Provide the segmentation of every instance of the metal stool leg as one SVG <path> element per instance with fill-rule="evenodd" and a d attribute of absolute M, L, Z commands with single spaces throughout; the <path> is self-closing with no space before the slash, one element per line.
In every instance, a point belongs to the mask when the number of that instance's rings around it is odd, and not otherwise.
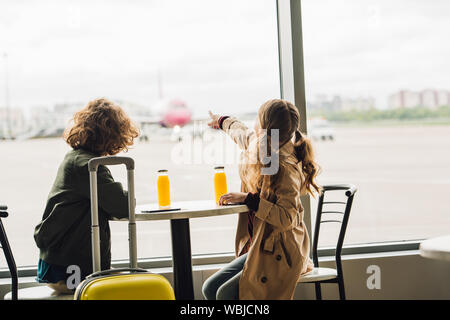
<path fill-rule="evenodd" d="M 339 292 L 340 300 L 346 300 L 345 291 L 344 281 L 342 277 L 339 277 L 338 282 Z"/>
<path fill-rule="evenodd" d="M 0 242 L 1 246 L 3 249 L 5 257 L 7 261 L 8 266 L 11 276 L 12 285 L 11 283 L 12 296 L 12 300 L 17 300 L 18 298 L 18 279 L 17 270 L 14 258 L 5 232 L 1 219 L 0 220 Z"/>

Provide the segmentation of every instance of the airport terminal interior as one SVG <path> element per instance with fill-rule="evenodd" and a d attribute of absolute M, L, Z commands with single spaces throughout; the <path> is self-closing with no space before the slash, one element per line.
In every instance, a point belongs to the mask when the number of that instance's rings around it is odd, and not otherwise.
<path fill-rule="evenodd" d="M 446 0 L 263 0 L 175 0 L 9 1 L 0 2 L 0 241 L 0 300 L 61 300 L 124 299 L 207 300 L 206 289 L 217 275 L 241 254 L 240 232 L 249 233 L 248 254 L 237 291 L 242 299 L 345 300 L 450 300 L 450 66 L 450 2 Z M 302 192 L 293 181 L 307 182 L 307 158 L 292 150 L 302 175 L 278 188 L 295 189 L 296 215 L 290 216 L 280 200 L 268 201 L 261 189 L 255 194 L 242 187 L 247 182 L 241 167 L 252 138 L 260 135 L 263 106 L 274 99 L 291 102 L 298 119 L 298 131 L 303 140 L 285 140 L 310 142 L 318 172 L 316 180 L 322 192 Z M 74 116 L 91 102 L 101 100 L 120 108 L 138 130 L 132 143 L 118 153 L 99 153 L 85 162 L 84 173 L 59 180 L 69 169 L 60 168 L 77 149 L 68 139 L 68 130 L 82 120 Z M 82 267 L 72 263 L 62 266 L 45 259 L 75 241 L 59 233 L 54 241 L 38 233 L 45 232 L 48 207 L 58 188 L 60 203 L 74 205 L 59 183 L 83 178 L 87 181 L 79 191 L 85 196 L 87 248 L 74 248 L 76 256 L 90 250 L 88 279 Z M 68 214 L 56 218 L 68 234 L 76 228 Z M 110 236 L 111 265 L 105 268 L 104 241 Z M 139 288 L 127 289 L 127 278 L 141 277 Z M 229 193 L 244 195 L 239 201 L 220 202 Z M 105 211 L 118 211 L 120 196 L 126 206 L 120 213 L 104 216 Z M 245 136 L 234 137 L 232 127 L 246 128 Z M 120 185 L 126 191 L 117 196 L 105 194 Z M 47 276 L 62 273 L 61 288 Z M 114 179 L 105 190 L 100 185 L 106 174 Z M 259 199 L 254 210 L 251 196 Z M 66 251 L 64 261 L 73 261 Z M 116 123 L 126 128 L 124 119 Z M 284 121 L 280 133 L 289 126 Z M 110 122 L 104 128 L 115 130 Z"/>

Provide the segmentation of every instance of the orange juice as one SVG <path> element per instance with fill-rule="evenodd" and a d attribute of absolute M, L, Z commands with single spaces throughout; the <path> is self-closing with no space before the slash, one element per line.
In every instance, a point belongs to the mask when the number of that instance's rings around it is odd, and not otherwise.
<path fill-rule="evenodd" d="M 170 185 L 169 181 L 168 172 L 167 170 L 159 170 L 158 173 L 157 185 L 158 193 L 158 203 L 160 208 L 162 209 L 166 208 L 170 208 Z"/>
<path fill-rule="evenodd" d="M 221 196 L 227 193 L 227 187 L 226 176 L 224 171 L 224 167 L 215 167 L 214 184 L 215 194 L 215 198 L 217 205 L 219 202 L 219 200 Z"/>

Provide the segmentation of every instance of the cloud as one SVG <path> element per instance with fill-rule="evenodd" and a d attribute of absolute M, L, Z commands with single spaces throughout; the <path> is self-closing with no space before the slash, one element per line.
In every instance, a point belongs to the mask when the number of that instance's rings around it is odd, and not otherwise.
<path fill-rule="evenodd" d="M 338 94 L 351 96 L 368 95 L 376 97 L 379 107 L 384 107 L 389 94 L 404 88 L 420 90 L 428 87 L 441 88 L 449 85 L 448 74 L 450 70 L 450 62 L 448 58 L 450 51 L 450 46 L 445 39 L 449 38 L 450 23 L 447 14 L 450 8 L 450 1 L 435 1 L 431 2 L 422 0 L 406 1 L 401 0 L 393 1 L 382 0 L 372 1 L 361 1 L 348 0 L 344 1 L 303 1 L 303 25 L 306 81 L 310 98 L 319 93 Z"/>
<path fill-rule="evenodd" d="M 79 101 L 92 96 L 110 96 L 149 105 L 157 99 L 156 74 L 159 69 L 163 74 L 165 93 L 183 98 L 200 109 L 207 109 L 211 100 L 223 108 L 239 101 L 244 106 L 256 107 L 255 90 L 259 90 L 260 96 L 266 98 L 268 92 L 278 93 L 276 22 L 274 1 L 248 1 L 92 1 L 40 1 L 38 5 L 32 1 L 1 3 L 0 15 L 15 16 L 0 25 L 0 31 L 4 36 L 0 48 L 8 52 L 8 64 L 10 76 L 11 98 L 14 105 L 29 106 L 67 101 Z"/>
<path fill-rule="evenodd" d="M 8 65 L 12 105 L 16 106 L 51 105 L 57 102 L 85 100 L 92 96 L 104 96 L 151 105 L 157 98 L 157 71 L 162 71 L 165 94 L 182 98 L 199 110 L 207 110 L 212 102 L 219 108 L 227 108 L 231 111 L 254 110 L 263 100 L 279 96 L 277 32 L 275 0 L 220 1 L 210 0 L 110 1 L 22 0 L 0 2 L 0 52 L 8 51 Z M 304 0 L 302 4 L 306 83 L 308 99 L 319 93 L 338 94 L 351 96 L 368 95 L 376 97 L 380 106 L 384 104 L 388 94 L 402 88 L 442 87 L 448 82 L 450 45 L 448 43 L 450 22 L 446 14 L 450 8 L 450 1 L 400 0 L 344 0 Z M 0 90 L 0 106 L 3 99 L 4 90 Z M 0 78 L 0 89 L 4 86 L 4 77 Z M 0 72 L 5 72 L 2 64 Z"/>

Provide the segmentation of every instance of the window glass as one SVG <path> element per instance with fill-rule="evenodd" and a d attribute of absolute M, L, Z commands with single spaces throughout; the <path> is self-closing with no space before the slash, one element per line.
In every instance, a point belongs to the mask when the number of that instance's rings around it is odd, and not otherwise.
<path fill-rule="evenodd" d="M 447 14 L 450 8 L 449 1 L 389 1 L 385 0 L 369 1 L 308 1 L 302 1 L 302 12 L 307 109 L 309 120 L 309 134 L 315 141 L 317 159 L 323 170 L 319 180 L 322 184 L 351 183 L 358 186 L 345 243 L 363 243 L 420 239 L 448 233 L 450 200 L 448 193 L 450 182 L 450 88 L 448 78 L 450 67 L 448 43 L 450 24 Z M 323 246 L 336 244 L 337 225 L 327 224 L 321 232 Z M 313 213 L 317 206 L 313 201 Z"/>
<path fill-rule="evenodd" d="M 237 172 L 237 162 L 219 157 L 223 150 L 232 160 L 237 151 L 221 134 L 208 131 L 204 121 L 208 116 L 208 110 L 221 114 L 239 115 L 253 120 L 258 107 L 267 99 L 279 97 L 277 30 L 275 0 L 226 1 L 137 1 L 25 1 L 4 1 L 0 3 L 0 139 L 0 177 L 0 202 L 9 205 L 10 217 L 4 220 L 17 265 L 36 265 L 39 253 L 33 238 L 34 228 L 39 222 L 58 167 L 69 148 L 60 137 L 72 114 L 94 98 L 105 97 L 119 103 L 141 127 L 142 137 L 127 154 L 136 160 L 136 197 L 138 205 L 157 202 L 156 173 L 158 169 L 169 169 L 173 201 L 213 199 L 213 166 L 218 163 L 225 164 L 229 190 L 239 191 L 240 184 Z M 192 246 L 194 253 L 233 252 L 237 215 L 191 220 Z M 138 224 L 138 257 L 155 257 L 171 255 L 169 222 L 144 222 Z M 111 222 L 113 259 L 128 258 L 127 225 L 122 222 Z M 179 140 L 199 150 L 200 159 L 180 158 L 177 148 Z M 125 169 L 112 167 L 113 176 L 126 187 Z M 205 133 L 204 137 L 196 137 L 191 145 L 188 138 L 194 134 Z M 189 115 L 176 119 L 177 110 L 184 110 Z M 0 266 L 6 266 L 4 260 L 0 258 Z M 202 152 L 210 156 L 203 160 Z"/>

